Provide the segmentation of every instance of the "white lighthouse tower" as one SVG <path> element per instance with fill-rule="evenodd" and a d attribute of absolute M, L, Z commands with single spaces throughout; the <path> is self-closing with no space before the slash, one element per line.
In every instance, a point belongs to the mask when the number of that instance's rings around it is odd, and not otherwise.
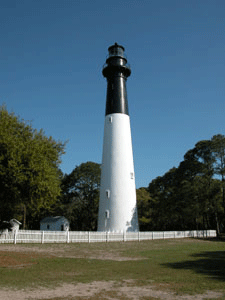
<path fill-rule="evenodd" d="M 124 55 L 124 48 L 116 43 L 108 48 L 109 54 L 103 69 L 103 76 L 107 78 L 107 93 L 105 119 L 104 132 L 103 150 L 101 174 L 100 197 L 98 220 L 98 231 L 117 232 L 139 231 L 138 222 L 136 196 L 135 176 L 134 169 L 132 145 L 129 113 L 126 89 L 126 79 L 131 75 L 131 70 L 127 64 L 127 60 Z"/>

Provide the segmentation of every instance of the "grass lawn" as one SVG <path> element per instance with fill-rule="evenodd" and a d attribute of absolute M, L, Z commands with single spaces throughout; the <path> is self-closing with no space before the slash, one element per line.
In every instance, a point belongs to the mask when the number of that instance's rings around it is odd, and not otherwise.
<path fill-rule="evenodd" d="M 0 288 L 4 287 L 13 289 L 36 288 L 41 286 L 50 287 L 66 283 L 86 283 L 96 281 L 112 281 L 117 282 L 119 286 L 123 281 L 128 280 L 137 286 L 143 286 L 152 285 L 157 289 L 174 291 L 179 294 L 197 294 L 207 291 L 221 291 L 225 294 L 225 242 L 213 240 L 183 239 L 171 239 L 169 240 L 159 240 L 139 242 L 118 242 L 103 243 L 45 244 L 41 245 L 35 244 L 19 244 L 15 245 L 5 244 L 0 244 Z"/>

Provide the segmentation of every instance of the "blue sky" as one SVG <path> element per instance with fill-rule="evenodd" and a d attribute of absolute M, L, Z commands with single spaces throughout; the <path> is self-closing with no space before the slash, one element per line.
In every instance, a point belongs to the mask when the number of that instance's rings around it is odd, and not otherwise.
<path fill-rule="evenodd" d="M 43 128 L 46 134 L 57 140 L 68 141 L 65 154 L 62 158 L 61 170 L 65 173 L 70 173 L 77 165 L 89 161 L 101 163 L 106 92 L 106 81 L 101 72 L 108 52 L 108 47 L 116 42 L 124 46 L 132 72 L 127 82 L 129 108 L 131 123 L 136 181 L 137 188 L 148 185 L 152 179 L 162 175 L 173 167 L 177 167 L 182 160 L 185 153 L 201 140 L 209 139 L 216 134 L 224 134 L 225 106 L 225 0 L 169 0 L 110 1 L 94 0 L 1 0 L 0 5 L 0 104 L 5 103 L 9 111 L 13 111 L 23 119 L 32 121 L 33 127 L 39 129 Z"/>

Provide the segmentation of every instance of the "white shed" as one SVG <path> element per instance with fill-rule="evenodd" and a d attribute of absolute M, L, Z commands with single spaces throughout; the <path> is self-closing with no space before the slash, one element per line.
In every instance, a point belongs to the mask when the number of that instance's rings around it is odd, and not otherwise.
<path fill-rule="evenodd" d="M 40 230 L 45 231 L 65 231 L 69 230 L 69 222 L 65 217 L 61 216 L 56 216 L 54 217 L 47 217 L 41 220 L 40 223 Z"/>

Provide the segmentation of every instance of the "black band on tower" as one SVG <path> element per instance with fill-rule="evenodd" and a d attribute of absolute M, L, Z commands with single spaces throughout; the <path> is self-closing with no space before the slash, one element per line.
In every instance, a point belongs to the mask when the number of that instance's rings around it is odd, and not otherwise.
<path fill-rule="evenodd" d="M 107 78 L 107 89 L 106 110 L 105 115 L 116 113 L 121 113 L 129 115 L 128 109 L 128 105 L 126 87 L 126 79 L 130 76 L 131 72 L 130 68 L 127 65 L 127 61 L 124 55 L 124 48 L 116 43 L 114 45 L 108 48 L 109 55 L 106 61 L 106 66 L 102 69 L 103 76 Z"/>

